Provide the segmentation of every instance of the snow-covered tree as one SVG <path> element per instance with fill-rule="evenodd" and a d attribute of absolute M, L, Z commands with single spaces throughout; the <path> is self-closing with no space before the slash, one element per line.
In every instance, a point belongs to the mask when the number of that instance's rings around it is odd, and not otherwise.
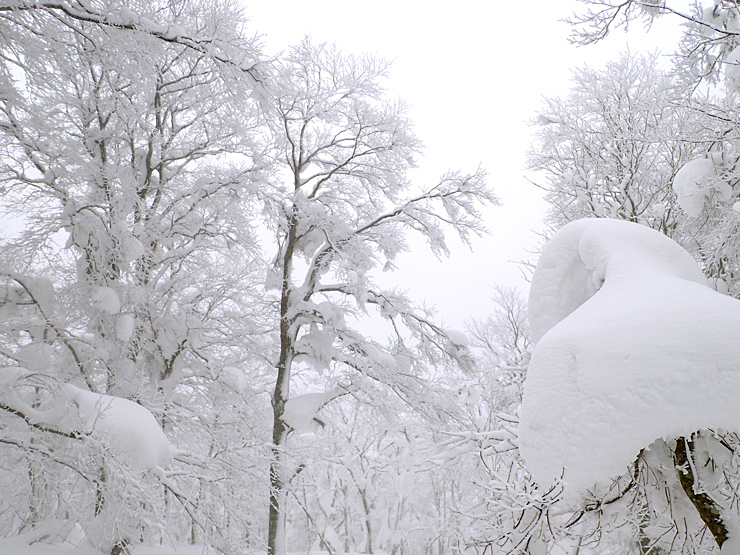
<path fill-rule="evenodd" d="M 244 456 L 244 448 L 225 448 L 218 434 L 219 421 L 240 419 L 249 405 L 239 393 L 239 373 L 252 374 L 255 387 L 259 382 L 258 343 L 264 330 L 254 297 L 254 246 L 246 201 L 262 167 L 254 76 L 260 53 L 242 27 L 243 16 L 228 3 L 187 1 L 143 4 L 34 3 L 0 6 L 0 187 L 3 193 L 2 219 L 14 222 L 17 232 L 3 241 L 1 262 L 0 397 L 2 455 L 23 465 L 3 464 L 3 484 L 21 481 L 12 503 L 1 505 L 2 531 L 13 534 L 48 520 L 62 517 L 82 525 L 91 542 L 113 551 L 148 534 L 219 534 L 223 522 L 253 518 L 237 510 L 219 520 L 218 513 L 241 483 L 229 466 Z M 125 414 L 112 408 L 124 402 L 153 411 L 158 428 L 183 449 L 175 478 L 162 473 L 167 457 L 130 469 L 133 458 L 115 451 L 120 417 L 93 418 L 95 414 Z M 205 465 L 231 493 L 207 486 L 211 476 L 199 470 Z M 147 445 L 146 438 L 126 444 L 136 453 Z M 206 488 L 223 501 L 208 504 Z M 249 443 L 233 434 L 227 445 Z M 175 499 L 182 503 L 179 511 L 168 510 Z"/>
<path fill-rule="evenodd" d="M 493 298 L 496 304 L 493 313 L 483 320 L 472 320 L 468 326 L 468 333 L 472 340 L 474 347 L 481 350 L 490 360 L 494 364 L 508 365 L 512 367 L 518 365 L 527 359 L 531 345 L 527 320 L 526 301 L 518 290 L 512 287 L 497 285 L 493 288 L 495 293 Z"/>
<path fill-rule="evenodd" d="M 575 40 L 586 43 L 603 39 L 613 29 L 645 17 L 647 22 L 658 16 L 671 17 L 685 29 L 681 42 L 677 46 L 672 79 L 683 92 L 673 103 L 693 123 L 688 126 L 681 125 L 679 137 L 695 146 L 686 151 L 692 155 L 676 167 L 670 183 L 675 195 L 673 206 L 680 205 L 681 213 L 674 212 L 679 230 L 668 233 L 697 257 L 706 273 L 719 281 L 719 286 L 736 297 L 740 294 L 737 226 L 735 206 L 737 201 L 738 163 L 740 156 L 737 131 L 737 97 L 738 93 L 737 66 L 740 53 L 738 38 L 739 11 L 736 2 L 698 3 L 691 8 L 680 2 L 671 1 L 651 3 L 631 1 L 615 3 L 598 0 L 586 0 L 587 9 L 573 17 Z"/>
<path fill-rule="evenodd" d="M 409 173 L 421 148 L 402 103 L 388 98 L 382 84 L 389 65 L 377 58 L 343 56 L 335 47 L 313 44 L 306 39 L 284 56 L 277 71 L 280 90 L 271 122 L 272 138 L 276 142 L 278 169 L 263 193 L 265 217 L 275 237 L 272 266 L 266 283 L 274 292 L 275 318 L 279 326 L 279 348 L 274 361 L 276 379 L 273 395 L 273 460 L 270 472 L 271 488 L 269 531 L 269 553 L 284 553 L 286 494 L 298 464 L 291 462 L 288 440 L 291 431 L 311 421 L 325 404 L 342 395 L 353 394 L 380 401 L 390 391 L 420 409 L 432 410 L 433 400 L 424 384 L 429 364 L 446 358 L 462 365 L 469 364 L 468 354 L 455 335 L 448 334 L 431 320 L 430 315 L 398 292 L 381 290 L 373 284 L 373 272 L 392 269 L 396 256 L 408 248 L 405 237 L 411 231 L 423 236 L 435 254 L 446 254 L 445 227 L 464 239 L 483 230 L 477 211 L 479 203 L 495 201 L 480 170 L 471 174 L 450 172 L 430 186 L 414 187 Z M 387 327 L 371 336 L 362 331 L 370 321 Z M 304 395 L 294 396 L 290 388 Z"/>
<path fill-rule="evenodd" d="M 365 553 L 388 552 L 424 553 L 435 534 L 425 534 L 423 528 L 433 528 L 437 523 L 437 514 L 428 503 L 425 474 L 428 460 L 418 437 L 425 418 L 398 398 L 389 397 L 386 404 L 393 404 L 396 410 L 392 413 L 385 407 L 381 409 L 360 398 L 346 396 L 326 407 L 322 413 L 321 441 L 317 442 L 313 433 L 304 433 L 293 440 L 292 449 L 303 453 L 306 463 L 291 490 L 294 508 L 291 515 L 289 536 L 297 543 L 316 546 L 331 552 L 356 552 Z"/>
<path fill-rule="evenodd" d="M 521 387 L 528 356 L 521 343 L 507 354 L 512 337 L 526 336 L 522 299 L 514 291 L 501 288 L 501 311 L 474 327 L 482 339 L 471 342 L 470 349 L 477 352 L 478 365 L 464 373 L 452 366 L 434 382 L 435 391 L 444 399 L 445 413 L 434 419 L 415 410 L 396 397 L 388 397 L 380 408 L 358 394 L 344 396 L 322 410 L 321 424 L 302 432 L 291 440 L 291 452 L 305 462 L 290 489 L 291 504 L 289 537 L 304 546 L 313 545 L 331 552 L 410 553 L 481 552 L 530 545 L 541 530 L 542 521 L 536 521 L 534 529 L 516 525 L 519 515 L 535 498 L 536 492 L 516 452 L 516 412 L 521 401 Z"/>
<path fill-rule="evenodd" d="M 550 223 L 556 228 L 568 222 L 585 217 L 608 217 L 643 223 L 670 235 L 675 235 L 678 223 L 675 213 L 678 208 L 671 186 L 673 178 L 681 167 L 690 160 L 708 134 L 698 125 L 697 118 L 685 105 L 686 93 L 676 82 L 675 75 L 659 68 L 657 54 L 642 56 L 627 53 L 597 70 L 587 67 L 574 70 L 572 87 L 566 98 L 548 98 L 533 123 L 537 126 L 536 139 L 528 155 L 529 168 L 540 173 L 550 208 Z"/>

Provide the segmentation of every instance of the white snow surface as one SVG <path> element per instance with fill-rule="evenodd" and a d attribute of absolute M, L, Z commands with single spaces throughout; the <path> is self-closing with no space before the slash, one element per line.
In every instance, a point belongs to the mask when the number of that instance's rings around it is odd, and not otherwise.
<path fill-rule="evenodd" d="M 705 428 L 740 429 L 740 302 L 713 290 L 690 255 L 676 243 L 656 231 L 640 225 L 617 220 L 587 219 L 570 223 L 555 234 L 543 250 L 532 280 L 529 302 L 529 317 L 535 346 L 524 387 L 523 403 L 520 414 L 520 453 L 536 481 L 544 488 L 562 475 L 564 503 L 577 505 L 585 494 L 609 485 L 612 479 L 627 472 L 640 450 L 660 438 L 667 440 Z"/>
<path fill-rule="evenodd" d="M 63 541 L 59 538 L 54 538 L 54 529 L 46 523 L 41 523 L 30 532 L 22 535 L 8 538 L 0 539 L 0 554 L 6 555 L 100 555 L 101 550 L 96 547 L 83 543 L 79 545 Z M 200 544 L 190 545 L 155 545 L 151 546 L 139 544 L 132 546 L 132 555 L 216 555 L 222 553 L 215 548 Z M 50 535 L 56 543 L 46 543 Z"/>
<path fill-rule="evenodd" d="M 684 164 L 674 177 L 672 188 L 676 194 L 679 205 L 689 216 L 696 218 L 700 216 L 703 210 L 706 199 L 714 192 L 722 200 L 728 201 L 732 195 L 732 188 L 725 182 L 718 179 L 715 160 L 703 157 L 694 159 Z"/>
<path fill-rule="evenodd" d="M 79 547 L 65 544 L 61 545 L 51 545 L 44 543 L 35 543 L 31 544 L 16 542 L 14 538 L 0 539 L 0 554 L 5 555 L 101 555 L 101 550 L 92 546 L 83 545 Z M 150 545 L 138 544 L 130 547 L 132 555 L 223 555 L 223 551 L 210 546 L 201 544 L 173 545 Z M 288 552 L 289 555 L 326 555 L 330 552 L 314 549 L 309 551 Z M 353 551 L 347 552 L 339 550 L 333 552 L 339 555 L 361 555 Z M 337 533 L 332 531 L 334 536 L 339 537 Z M 255 553 L 267 553 L 258 551 Z"/>
<path fill-rule="evenodd" d="M 173 457 L 173 448 L 153 414 L 144 407 L 130 400 L 83 390 L 66 383 L 63 387 L 64 394 L 76 405 L 84 431 L 103 441 L 114 455 L 133 468 L 151 470 L 168 467 Z"/>
<path fill-rule="evenodd" d="M 0 391 L 5 388 L 9 388 L 13 386 L 22 378 L 27 376 L 29 372 L 26 368 L 20 367 L 2 367 L 0 370 Z"/>

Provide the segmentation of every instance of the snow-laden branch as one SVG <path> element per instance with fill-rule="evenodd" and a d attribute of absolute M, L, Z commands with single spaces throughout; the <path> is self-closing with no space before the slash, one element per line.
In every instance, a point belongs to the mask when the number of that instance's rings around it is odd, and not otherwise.
<path fill-rule="evenodd" d="M 88 482 L 94 482 L 97 478 L 79 469 L 76 465 L 76 461 L 61 458 L 51 449 L 44 448 L 30 441 L 16 440 L 9 438 L 0 437 L 0 444 L 2 444 L 15 447 L 24 452 L 29 452 L 40 455 L 47 459 L 72 471 Z M 52 430 L 43 430 L 47 432 Z"/>
<path fill-rule="evenodd" d="M 71 439 L 79 439 L 86 434 L 77 431 L 61 429 L 47 422 L 52 420 L 48 415 L 41 412 L 22 402 L 16 398 L 10 400 L 5 396 L 0 396 L 0 410 L 4 411 L 24 420 L 30 426 L 41 431 L 51 433 Z"/>
<path fill-rule="evenodd" d="M 127 7 L 123 7 L 114 12 L 108 13 L 93 10 L 89 4 L 81 2 L 47 1 L 40 0 L 2 0 L 0 4 L 0 13 L 21 13 L 27 11 L 43 11 L 51 13 L 60 12 L 75 21 L 95 24 L 100 26 L 145 33 L 162 41 L 180 45 L 211 58 L 216 61 L 234 68 L 250 78 L 253 86 L 261 93 L 265 92 L 265 77 L 260 69 L 259 62 L 246 63 L 231 58 L 226 53 L 218 52 L 219 46 L 218 39 L 213 37 L 203 38 L 193 37 L 183 26 L 176 24 L 159 24 Z"/>
<path fill-rule="evenodd" d="M 480 167 L 476 172 L 466 175 L 456 172 L 451 172 L 442 177 L 439 183 L 422 194 L 417 196 L 361 225 L 354 231 L 354 235 L 362 235 L 389 222 L 401 222 L 421 232 L 429 239 L 433 246 L 447 252 L 445 243 L 437 243 L 431 222 L 435 220 L 441 221 L 449 225 L 467 242 L 471 233 L 483 233 L 485 229 L 480 222 L 477 205 L 481 203 L 498 203 L 498 199 L 485 184 L 485 171 Z M 440 201 L 444 213 L 429 206 L 436 201 Z"/>
<path fill-rule="evenodd" d="M 58 324 L 52 316 L 52 310 L 51 306 L 54 293 L 53 285 L 45 280 L 39 279 L 35 280 L 29 276 L 6 270 L 0 270 L 0 277 L 7 278 L 19 284 L 24 292 L 29 298 L 32 304 L 36 306 L 44 320 L 46 327 L 54 331 L 54 339 L 62 343 L 71 355 L 82 377 L 91 390 L 95 390 L 82 358 L 75 344 L 79 340 Z"/>
<path fill-rule="evenodd" d="M 722 9 L 719 0 L 703 14 L 711 17 L 700 17 L 696 15 L 691 15 L 670 5 L 671 0 L 580 0 L 588 6 L 585 13 L 577 13 L 566 21 L 575 27 L 572 38 L 573 42 L 583 45 L 596 43 L 606 38 L 614 28 L 627 27 L 634 20 L 643 19 L 649 27 L 654 17 L 665 15 L 671 15 L 693 26 L 703 29 L 705 33 L 716 33 L 724 37 L 732 37 L 740 34 L 740 30 L 732 28 L 726 25 L 718 24 L 714 19 L 720 20 L 716 16 Z"/>

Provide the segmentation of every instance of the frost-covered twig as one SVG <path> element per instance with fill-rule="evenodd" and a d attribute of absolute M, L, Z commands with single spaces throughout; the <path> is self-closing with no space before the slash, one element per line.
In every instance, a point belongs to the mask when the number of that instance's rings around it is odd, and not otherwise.
<path fill-rule="evenodd" d="M 61 459 L 55 455 L 55 454 L 29 442 L 14 440 L 7 438 L 0 438 L 0 443 L 13 446 L 25 451 L 30 451 L 41 455 L 53 462 L 71 470 L 88 482 L 94 482 L 95 478 L 90 476 L 75 466 L 72 462 Z"/>

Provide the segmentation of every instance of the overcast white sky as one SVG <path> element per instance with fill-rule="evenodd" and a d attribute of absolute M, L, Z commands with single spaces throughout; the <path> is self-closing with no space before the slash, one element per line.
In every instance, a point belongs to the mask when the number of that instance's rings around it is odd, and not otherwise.
<path fill-rule="evenodd" d="M 524 166 L 532 129 L 526 122 L 533 117 L 542 97 L 567 94 L 571 68 L 587 63 L 595 68 L 616 57 L 628 46 L 632 51 L 673 50 L 679 35 L 678 21 L 664 18 L 647 35 L 637 24 L 628 36 L 619 31 L 600 45 L 578 48 L 568 43 L 569 26 L 560 21 L 582 7 L 577 0 L 518 2 L 486 2 L 478 0 L 432 3 L 413 0 L 375 0 L 368 2 L 349 2 L 345 0 L 244 0 L 256 32 L 263 34 L 268 51 L 275 54 L 309 33 L 316 42 L 335 42 L 343 51 L 376 53 L 394 61 L 389 88 L 409 103 L 418 134 L 426 145 L 425 157 L 420 160 L 421 175 L 433 179 L 448 169 L 474 170 L 480 163 L 488 170 L 490 183 L 504 204 L 486 211 L 486 224 L 492 234 L 475 242 L 472 253 L 465 247 L 456 248 L 452 258 L 439 261 L 421 251 L 402 258 L 391 278 L 417 298 L 437 307 L 444 322 L 458 328 L 469 317 L 483 318 L 493 310 L 492 291 L 496 282 L 528 289 L 516 261 L 534 258 L 546 206 L 539 190 L 527 181 Z"/>

